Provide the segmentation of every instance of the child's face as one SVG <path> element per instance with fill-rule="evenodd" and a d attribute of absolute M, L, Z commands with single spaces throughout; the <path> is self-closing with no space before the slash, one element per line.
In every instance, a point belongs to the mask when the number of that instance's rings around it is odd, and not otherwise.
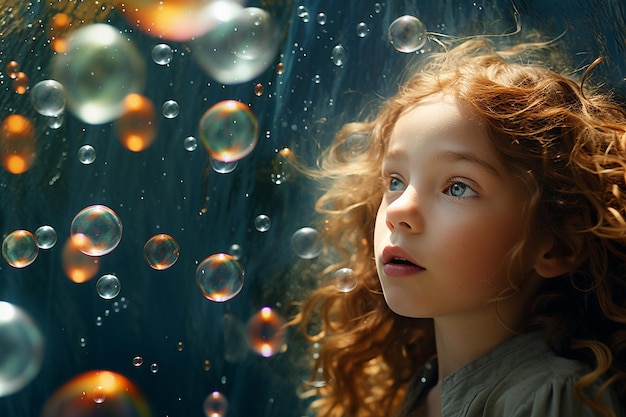
<path fill-rule="evenodd" d="M 493 314 L 493 308 L 486 306 L 508 286 L 507 254 L 520 241 L 522 233 L 522 207 L 527 196 L 520 182 L 511 176 L 503 165 L 484 129 L 449 97 L 435 96 L 421 103 L 401 116 L 394 128 L 382 168 L 384 195 L 376 218 L 374 246 L 377 268 L 386 301 L 390 308 L 400 315 L 412 317 L 468 316 L 474 314 Z M 529 262 L 522 266 L 524 273 L 533 269 Z"/>

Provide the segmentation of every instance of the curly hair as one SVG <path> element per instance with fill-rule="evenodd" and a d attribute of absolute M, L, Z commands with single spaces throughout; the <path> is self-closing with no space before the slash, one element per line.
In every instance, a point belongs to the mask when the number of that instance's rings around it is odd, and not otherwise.
<path fill-rule="evenodd" d="M 483 123 L 503 163 L 526 185 L 530 197 L 524 209 L 525 234 L 509 258 L 511 267 L 521 259 L 527 239 L 537 230 L 555 239 L 554 255 L 577 259 L 576 270 L 558 279 L 545 280 L 528 309 L 528 328 L 544 328 L 546 343 L 559 355 L 588 362 L 593 370 L 575 383 L 580 400 L 605 417 L 615 415 L 596 400 L 601 392 L 610 386 L 624 403 L 626 398 L 626 112 L 612 96 L 571 77 L 554 72 L 543 63 L 528 63 L 533 51 L 543 47 L 527 44 L 499 52 L 488 39 L 471 39 L 445 52 L 429 55 L 392 98 L 386 101 L 373 121 L 347 124 L 321 157 L 315 175 L 326 183 L 324 194 L 317 201 L 326 246 L 334 261 L 320 273 L 324 275 L 347 265 L 358 275 L 358 288 L 343 294 L 331 283 L 314 290 L 295 319 L 307 333 L 307 338 L 321 345 L 314 369 L 323 369 L 325 385 L 315 389 L 312 405 L 318 416 L 389 416 L 397 412 L 410 377 L 435 353 L 432 320 L 401 317 L 386 307 L 376 270 L 372 243 L 375 217 L 382 198 L 380 167 L 395 123 L 404 112 L 430 96 L 443 93 L 454 96 Z M 594 397 L 585 396 L 582 391 L 601 378 L 607 378 Z M 510 282 L 513 292 L 520 283 Z M 310 335 L 311 327 L 320 331 Z"/>

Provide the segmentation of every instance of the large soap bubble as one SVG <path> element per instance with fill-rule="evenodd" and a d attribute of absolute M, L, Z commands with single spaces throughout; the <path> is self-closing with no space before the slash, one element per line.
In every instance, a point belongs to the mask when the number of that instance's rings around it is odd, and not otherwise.
<path fill-rule="evenodd" d="M 122 232 L 122 224 L 117 214 L 111 209 L 102 205 L 94 205 L 81 210 L 74 218 L 70 227 L 70 234 L 73 242 L 80 251 L 89 256 L 101 256 L 109 253 L 115 249 L 121 240 Z"/>
<path fill-rule="evenodd" d="M 100 124 L 109 122 L 121 115 L 124 110 L 123 101 L 128 94 L 142 92 L 145 80 L 145 63 L 135 46 L 114 27 L 106 24 L 99 23 L 82 27 L 71 33 L 67 39 L 67 51 L 53 56 L 52 68 L 55 79 L 65 86 L 65 91 L 68 108 L 79 118 L 90 124 Z"/>
<path fill-rule="evenodd" d="M 277 26 L 269 13 L 262 9 L 253 7 L 233 10 L 229 19 L 221 21 L 215 28 L 204 35 L 191 41 L 193 57 L 209 76 L 225 84 L 234 84 L 246 82 L 256 77 L 265 71 L 272 63 L 277 52 L 279 39 Z"/>
<path fill-rule="evenodd" d="M 2 255 L 8 264 L 16 268 L 23 268 L 33 263 L 37 257 L 39 249 L 34 235 L 30 232 L 26 230 L 16 230 L 7 235 L 3 240 L 2 245 Z"/>
<path fill-rule="evenodd" d="M 408 15 L 404 15 L 394 20 L 388 27 L 388 36 L 389 40 L 395 49 L 401 52 L 409 53 L 414 52 L 424 47 L 427 39 L 427 33 L 426 28 L 422 21 L 415 17 Z"/>
<path fill-rule="evenodd" d="M 232 256 L 227 254 L 219 253 L 211 256 L 202 261 L 198 266 L 196 270 L 196 282 L 205 297 L 210 300 L 217 302 L 224 302 L 229 300 L 236 296 L 240 292 L 243 287 L 244 281 L 244 270 L 236 259 Z"/>
<path fill-rule="evenodd" d="M 24 310 L 8 302 L 0 301 L 0 396 L 6 396 L 18 391 L 30 383 L 40 370 L 43 356 L 43 336 L 36 324 Z"/>

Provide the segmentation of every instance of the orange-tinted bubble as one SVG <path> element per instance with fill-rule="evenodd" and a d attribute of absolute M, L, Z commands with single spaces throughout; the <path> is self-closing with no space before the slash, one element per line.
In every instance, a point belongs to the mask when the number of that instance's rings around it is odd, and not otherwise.
<path fill-rule="evenodd" d="M 281 62 L 277 64 L 277 66 L 276 71 L 278 75 L 282 75 L 284 71 L 284 64 Z"/>
<path fill-rule="evenodd" d="M 139 152 L 149 147 L 154 141 L 157 131 L 157 120 L 156 111 L 151 100 L 144 96 L 139 94 L 129 94 L 124 101 L 125 112 L 117 119 L 116 124 L 118 138 L 124 147 L 133 152 Z"/>
<path fill-rule="evenodd" d="M 44 405 L 41 417 L 67 417 L 71 416 L 90 417 L 106 416 L 127 417 L 151 417 L 150 407 L 142 394 L 138 389 L 129 379 L 122 375 L 111 371 L 98 370 L 84 373 L 75 377 L 57 389 Z"/>
<path fill-rule="evenodd" d="M 23 268 L 33 263 L 38 255 L 38 248 L 36 240 L 33 234 L 26 230 L 16 230 L 6 236 L 3 241 L 2 246 L 2 255 L 8 264 L 16 268 Z"/>
<path fill-rule="evenodd" d="M 109 253 L 115 249 L 121 240 L 122 234 L 122 224 L 117 214 L 111 209 L 102 205 L 94 205 L 81 210 L 74 218 L 70 227 L 70 234 L 72 239 L 81 252 L 90 256 L 102 256 Z"/>
<path fill-rule="evenodd" d="M 207 417 L 225 417 L 228 407 L 228 402 L 226 397 L 220 392 L 214 391 L 205 398 L 203 405 L 204 415 Z"/>
<path fill-rule="evenodd" d="M 58 13 L 53 16 L 50 25 L 51 41 L 51 45 L 53 50 L 58 53 L 62 53 L 67 51 L 67 44 L 64 38 L 68 31 L 71 22 L 70 18 L 67 14 L 63 13 Z"/>
<path fill-rule="evenodd" d="M 65 242 L 62 251 L 62 256 L 61 260 L 64 272 L 69 279 L 76 283 L 83 283 L 88 281 L 94 277 L 99 271 L 99 258 L 89 256 L 80 251 L 79 246 L 84 245 L 79 242 L 81 239 L 75 236 Z"/>
<path fill-rule="evenodd" d="M 8 116 L 3 122 L 0 128 L 0 154 L 4 168 L 8 171 L 14 174 L 20 174 L 28 170 L 34 160 L 36 147 L 35 129 L 31 121 L 24 116 L 18 114 L 14 114 Z"/>
<path fill-rule="evenodd" d="M 262 95 L 264 91 L 264 87 L 263 84 L 259 83 L 257 83 L 254 88 L 254 92 L 256 96 L 260 96 Z"/>
<path fill-rule="evenodd" d="M 210 256 L 202 261 L 198 266 L 196 270 L 196 282 L 205 297 L 210 300 L 217 302 L 224 302 L 229 300 L 236 296 L 240 292 L 243 287 L 244 281 L 244 270 L 236 259 L 230 255 L 221 253 Z"/>
<path fill-rule="evenodd" d="M 166 234 L 159 234 L 150 238 L 144 245 L 144 257 L 150 267 L 157 270 L 164 270 L 170 268 L 177 260 L 179 256 L 179 246 L 175 240 L 170 236 Z"/>
<path fill-rule="evenodd" d="M 12 84 L 13 84 L 13 88 L 16 93 L 21 95 L 26 93 L 28 91 L 29 83 L 29 77 L 23 72 L 18 72 L 15 77 Z"/>
<path fill-rule="evenodd" d="M 279 314 L 269 307 L 264 307 L 249 320 L 247 328 L 248 341 L 252 349 L 265 357 L 269 357 L 282 350 L 285 343 L 284 320 Z"/>
<path fill-rule="evenodd" d="M 11 79 L 15 79 L 16 78 L 19 71 L 20 67 L 19 63 L 16 61 L 10 61 L 6 66 L 6 71 L 8 75 Z"/>

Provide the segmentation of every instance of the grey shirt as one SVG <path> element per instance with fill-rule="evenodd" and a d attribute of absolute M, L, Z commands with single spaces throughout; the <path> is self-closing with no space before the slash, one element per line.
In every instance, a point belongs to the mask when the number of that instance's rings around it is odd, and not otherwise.
<path fill-rule="evenodd" d="M 589 407 L 582 405 L 574 390 L 574 385 L 579 377 L 589 372 L 590 368 L 587 364 L 561 357 L 552 352 L 544 342 L 539 332 L 533 332 L 512 338 L 481 357 L 457 370 L 441 381 L 442 417 L 590 417 L 595 415 Z M 408 389 L 404 404 L 408 415 L 412 416 L 430 387 L 437 381 L 436 361 L 427 365 L 423 371 L 414 378 Z M 618 417 L 626 417 L 626 405 L 620 404 L 613 392 L 607 390 L 602 396 L 602 404 L 613 410 Z M 592 396 L 599 384 L 594 384 L 588 396 Z"/>

